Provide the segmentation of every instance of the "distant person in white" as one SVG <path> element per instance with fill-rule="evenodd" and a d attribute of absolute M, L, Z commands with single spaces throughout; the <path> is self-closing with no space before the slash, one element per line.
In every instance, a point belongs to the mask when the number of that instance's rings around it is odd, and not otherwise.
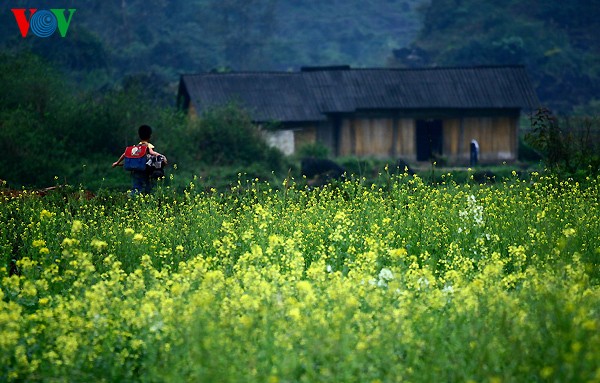
<path fill-rule="evenodd" d="M 470 165 L 473 166 L 477 165 L 478 161 L 479 153 L 479 145 L 477 141 L 478 140 L 472 139 L 470 145 Z"/>

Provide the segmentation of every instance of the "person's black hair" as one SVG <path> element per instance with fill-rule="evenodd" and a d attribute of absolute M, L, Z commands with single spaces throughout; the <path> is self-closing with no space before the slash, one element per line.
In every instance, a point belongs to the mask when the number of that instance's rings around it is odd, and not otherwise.
<path fill-rule="evenodd" d="M 152 129 L 150 126 L 146 125 L 141 125 L 138 130 L 138 133 L 141 140 L 149 140 L 151 137 L 152 133 Z"/>

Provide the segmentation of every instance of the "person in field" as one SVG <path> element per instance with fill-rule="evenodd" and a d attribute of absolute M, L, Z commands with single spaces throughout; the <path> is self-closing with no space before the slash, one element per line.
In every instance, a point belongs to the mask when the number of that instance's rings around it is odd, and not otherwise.
<path fill-rule="evenodd" d="M 145 147 L 147 151 L 147 165 L 142 169 L 131 170 L 132 182 L 132 195 L 140 193 L 150 193 L 152 190 L 154 180 L 165 174 L 162 171 L 163 166 L 167 164 L 167 159 L 165 156 L 154 150 L 155 146 L 149 142 L 152 135 L 152 128 L 148 125 L 141 125 L 138 129 L 138 133 L 140 141 L 136 147 Z M 118 160 L 113 163 L 112 167 L 122 166 L 122 163 L 128 155 L 128 150 L 132 147 L 128 147 L 124 153 L 120 156 Z"/>

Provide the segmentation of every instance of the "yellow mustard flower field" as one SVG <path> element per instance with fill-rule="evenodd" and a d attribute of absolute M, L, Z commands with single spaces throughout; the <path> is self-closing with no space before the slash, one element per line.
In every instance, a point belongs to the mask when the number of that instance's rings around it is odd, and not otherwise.
<path fill-rule="evenodd" d="M 226 193 L 203 191 L 194 182 L 182 193 L 159 188 L 153 195 L 129 198 L 125 195 L 102 193 L 89 200 L 67 193 L 42 198 L 34 194 L 4 195 L 0 201 L 0 382 L 532 382 L 600 382 L 600 177 L 578 182 L 538 174 L 524 181 L 516 177 L 490 185 L 448 182 L 432 185 L 415 176 L 400 175 L 374 187 L 356 180 L 312 190 L 286 183 L 275 188 L 260 182 L 241 184 Z"/>

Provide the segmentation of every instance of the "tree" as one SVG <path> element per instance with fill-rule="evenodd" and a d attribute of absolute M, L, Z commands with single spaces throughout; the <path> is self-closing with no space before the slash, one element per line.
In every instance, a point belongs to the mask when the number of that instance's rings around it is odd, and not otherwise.
<path fill-rule="evenodd" d="M 541 108 L 536 113 L 532 122 L 532 130 L 526 137 L 527 142 L 541 154 L 546 166 L 557 173 L 571 176 L 577 172 L 585 174 L 598 174 L 600 170 L 600 121 L 597 117 L 593 118 L 585 117 L 572 117 L 560 119 L 556 117 L 547 109 Z"/>
<path fill-rule="evenodd" d="M 3 179 L 19 184 L 31 184 L 39 182 L 48 185 L 54 176 L 62 171 L 63 144 L 51 125 L 53 112 L 60 106 L 64 88 L 58 72 L 50 65 L 37 56 L 29 54 L 14 55 L 0 54 L 0 82 L 3 86 L 3 91 L 0 95 L 0 150 L 0 167 Z"/>

